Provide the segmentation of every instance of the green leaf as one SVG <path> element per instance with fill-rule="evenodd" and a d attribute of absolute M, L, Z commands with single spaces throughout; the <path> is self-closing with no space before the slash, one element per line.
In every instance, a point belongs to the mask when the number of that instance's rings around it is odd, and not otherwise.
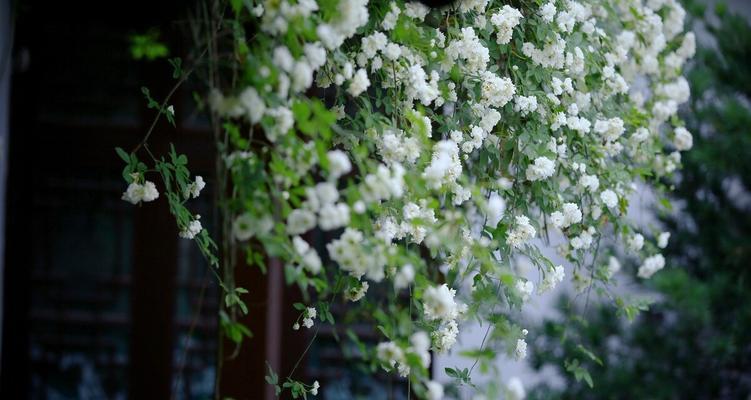
<path fill-rule="evenodd" d="M 119 157 L 124 161 L 129 164 L 131 162 L 131 158 L 129 154 L 125 152 L 122 148 L 118 147 L 116 147 L 115 150 Z"/>
<path fill-rule="evenodd" d="M 144 59 L 144 58 L 150 61 L 159 58 L 166 57 L 169 53 L 167 46 L 159 41 L 159 34 L 158 30 L 153 29 L 143 34 L 130 35 L 130 51 L 133 58 L 137 60 Z"/>
<path fill-rule="evenodd" d="M 181 65 L 182 61 L 179 57 L 174 57 L 176 58 L 172 58 L 168 59 L 168 61 L 173 68 L 173 78 L 177 79 L 178 77 L 179 79 L 182 74 L 182 69 Z"/>

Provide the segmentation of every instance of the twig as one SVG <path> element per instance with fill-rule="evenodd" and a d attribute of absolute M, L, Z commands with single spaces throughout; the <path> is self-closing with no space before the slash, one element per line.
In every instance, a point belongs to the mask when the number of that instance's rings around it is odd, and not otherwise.
<path fill-rule="evenodd" d="M 203 284 L 199 296 L 198 307 L 193 318 L 188 332 L 187 339 L 183 347 L 183 353 L 178 368 L 176 378 L 170 398 L 174 399 L 178 388 L 178 384 L 182 378 L 183 371 L 186 363 L 190 346 L 189 344 L 201 313 L 204 301 L 206 289 L 209 281 L 205 275 L 203 280 Z"/>

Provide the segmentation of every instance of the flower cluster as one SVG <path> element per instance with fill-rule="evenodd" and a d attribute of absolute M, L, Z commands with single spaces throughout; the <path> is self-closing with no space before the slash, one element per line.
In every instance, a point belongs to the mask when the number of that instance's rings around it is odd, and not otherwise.
<path fill-rule="evenodd" d="M 251 45 L 248 33 L 234 28 L 237 54 L 252 53 L 235 66 L 248 71 L 234 86 L 212 88 L 208 102 L 214 113 L 225 120 L 231 142 L 223 150 L 236 189 L 231 200 L 235 241 L 258 240 L 269 254 L 286 262 L 288 279 L 321 299 L 349 301 L 355 314 L 375 295 L 369 286 L 384 285 L 389 311 L 366 314 L 387 336 L 367 358 L 414 381 L 416 393 L 427 398 L 441 398 L 444 388 L 429 379 L 430 351 L 450 352 L 467 317 L 495 321 L 492 348 L 502 347 L 519 359 L 527 353 L 526 331 L 510 322 L 500 324 L 497 304 L 519 306 L 535 294 L 551 290 L 569 275 L 590 285 L 609 285 L 621 262 L 611 257 L 603 273 L 594 273 L 606 244 L 622 243 L 641 264 L 637 276 L 647 279 L 666 265 L 658 250 L 666 246 L 670 234 L 662 234 L 651 244 L 628 219 L 628 203 L 637 183 L 647 185 L 674 172 L 680 166 L 680 152 L 692 147 L 692 137 L 676 115 L 679 106 L 688 100 L 689 89 L 680 69 L 695 51 L 694 34 L 683 32 L 683 10 L 676 0 L 557 0 L 509 4 L 488 0 L 463 0 L 441 8 L 429 8 L 418 2 L 272 0 L 255 2 L 251 14 L 243 7 L 237 15 L 257 22 Z M 554 229 L 564 238 L 559 252 L 568 262 L 557 266 L 540 253 L 538 240 Z M 539 280 L 520 278 L 516 266 L 522 256 L 538 269 Z M 204 182 L 197 178 L 184 191 L 184 199 L 197 196 Z M 524 397 L 523 385 L 513 380 L 507 389 L 509 398 Z M 140 185 L 124 198 L 134 203 L 147 200 Z M 317 232 L 328 242 L 314 247 L 302 237 Z M 316 307 L 303 312 L 302 326 L 312 326 Z M 184 230 L 186 237 L 201 227 L 196 217 Z"/>

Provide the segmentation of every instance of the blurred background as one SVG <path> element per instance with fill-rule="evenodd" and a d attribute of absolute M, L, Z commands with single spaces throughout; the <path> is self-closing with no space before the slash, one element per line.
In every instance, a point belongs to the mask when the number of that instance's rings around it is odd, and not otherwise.
<path fill-rule="evenodd" d="M 201 1 L 133 1 L 119 5 L 92 1 L 44 2 L 0 0 L 0 235 L 2 293 L 0 399 L 208 399 L 216 393 L 240 399 L 270 398 L 264 380 L 266 359 L 288 372 L 308 342 L 304 334 L 288 329 L 294 321 L 292 305 L 300 296 L 281 282 L 250 268 L 238 268 L 238 280 L 251 291 L 250 314 L 245 321 L 255 336 L 235 354 L 233 342 L 219 334 L 219 290 L 193 243 L 179 239 L 163 198 L 147 207 L 134 207 L 120 199 L 124 184 L 114 147 L 134 148 L 155 116 L 146 107 L 140 87 L 147 86 L 155 99 L 162 98 L 173 85 L 168 57 L 184 57 L 190 44 L 189 14 L 201 9 Z M 688 72 L 693 98 L 682 114 L 694 136 L 694 149 L 684 154 L 684 167 L 674 182 L 673 212 L 658 212 L 648 200 L 638 202 L 640 216 L 673 232 L 666 254 L 668 266 L 638 291 L 654 300 L 651 308 L 629 323 L 606 303 L 584 303 L 570 286 L 527 305 L 521 318 L 529 323 L 531 357 L 525 362 L 501 361 L 501 380 L 520 376 L 531 399 L 751 399 L 751 102 L 751 1 L 738 0 L 727 3 L 694 0 L 683 2 L 700 45 Z M 341 349 L 336 338 L 352 328 L 366 340 L 378 340 L 373 327 L 352 324 L 323 331 L 299 368 L 302 377 L 321 380 L 324 399 L 406 399 L 405 383 L 391 376 L 367 374 L 346 359 L 353 349 Z M 215 159 L 207 118 L 194 106 L 193 92 L 202 88 L 185 86 L 174 97 L 178 126 L 158 125 L 152 145 L 158 152 L 172 142 L 189 158 L 192 170 L 206 179 L 211 192 Z M 209 229 L 216 225 L 211 194 L 198 198 L 196 207 Z M 434 375 L 448 383 L 442 368 L 466 362 L 459 357 L 442 357 L 434 362 Z M 476 347 L 484 331 L 470 326 L 459 342 L 465 348 Z M 594 386 L 563 367 L 575 360 L 590 373 Z M 593 351 L 594 358 L 582 353 L 578 343 Z M 217 363 L 219 353 L 233 358 Z M 626 288 L 636 286 L 626 278 Z"/>

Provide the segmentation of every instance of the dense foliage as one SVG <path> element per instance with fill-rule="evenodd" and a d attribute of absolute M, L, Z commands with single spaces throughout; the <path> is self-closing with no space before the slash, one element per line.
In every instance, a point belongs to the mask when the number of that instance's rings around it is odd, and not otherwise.
<path fill-rule="evenodd" d="M 684 9 L 674 0 L 547 1 L 527 0 L 510 1 L 464 0 L 434 10 L 416 2 L 349 0 L 272 0 L 260 2 L 236 1 L 214 7 L 199 32 L 197 66 L 205 66 L 208 87 L 205 99 L 212 113 L 219 156 L 220 207 L 225 218 L 221 255 L 189 205 L 206 183 L 189 175 L 186 158 L 174 150 L 166 158 L 149 152 L 147 140 L 133 152 L 118 152 L 128 165 L 123 175 L 130 186 L 123 198 L 135 204 L 155 200 L 160 192 L 148 178 L 157 172 L 183 238 L 195 240 L 211 263 L 226 294 L 223 324 L 228 335 L 240 344 L 247 333 L 234 316 L 248 311 L 242 299 L 247 291 L 233 284 L 235 254 L 264 270 L 269 256 L 282 261 L 287 282 L 301 287 L 306 301 L 296 305 L 300 318 L 290 329 L 319 329 L 321 324 L 335 324 L 330 308 L 333 302 L 349 302 L 352 316 L 376 325 L 383 338 L 377 346 L 363 346 L 354 334 L 346 338 L 359 344 L 361 362 L 406 377 L 414 394 L 431 399 L 443 398 L 444 387 L 430 378 L 431 352 L 450 352 L 464 321 L 479 320 L 489 332 L 479 347 L 465 352 L 484 373 L 496 373 L 494 359 L 503 354 L 521 359 L 527 355 L 526 329 L 514 320 L 532 293 L 549 291 L 569 274 L 578 284 L 609 295 L 622 312 L 631 315 L 643 306 L 612 294 L 612 271 L 599 267 L 607 242 L 627 242 L 630 257 L 640 260 L 639 279 L 648 279 L 665 265 L 660 250 L 667 238 L 651 242 L 627 218 L 629 196 L 639 183 L 656 186 L 680 167 L 680 152 L 692 147 L 692 136 L 675 113 L 689 97 L 689 87 L 680 70 L 695 51 L 694 34 L 684 32 Z M 488 393 L 490 398 L 524 396 L 520 383 L 476 387 L 472 369 L 446 369 L 457 384 Z M 318 382 L 301 382 L 288 371 L 269 371 L 267 382 L 295 397 L 318 393 Z M 559 232 L 558 250 L 567 265 L 555 265 L 539 251 L 550 231 Z M 150 105 L 171 121 L 181 111 L 153 100 L 145 90 Z M 517 271 L 521 262 L 537 267 L 537 281 L 524 279 Z M 174 59 L 175 76 L 181 83 L 191 73 Z M 326 244 L 314 247 L 312 233 L 325 231 Z M 369 287 L 377 285 L 386 296 L 369 296 Z"/>
<path fill-rule="evenodd" d="M 751 142 L 751 111 L 748 100 L 751 96 L 751 65 L 751 28 L 744 18 L 729 13 L 720 5 L 714 17 L 701 20 L 711 36 L 706 46 L 700 48 L 689 74 L 692 90 L 692 99 L 684 113 L 689 129 L 696 133 L 693 150 L 683 158 L 683 169 L 675 181 L 674 212 L 663 212 L 662 221 L 673 233 L 666 251 L 667 268 L 650 281 L 650 288 L 656 292 L 658 300 L 632 324 L 625 323 L 605 306 L 589 310 L 585 319 L 566 324 L 549 321 L 544 325 L 544 334 L 536 343 L 534 361 L 538 366 L 550 363 L 554 366 L 578 356 L 589 371 L 596 385 L 591 389 L 568 374 L 562 390 L 553 390 L 545 385 L 534 392 L 540 398 L 600 399 L 621 398 L 681 399 L 689 398 L 740 399 L 751 397 L 751 272 L 748 261 L 751 251 L 751 159 L 747 156 Z M 581 343 L 600 357 L 601 363 L 582 357 L 577 347 Z M 569 302 L 563 299 L 562 310 L 571 313 Z M 696 6 L 696 13 L 703 15 L 703 8 Z"/>

